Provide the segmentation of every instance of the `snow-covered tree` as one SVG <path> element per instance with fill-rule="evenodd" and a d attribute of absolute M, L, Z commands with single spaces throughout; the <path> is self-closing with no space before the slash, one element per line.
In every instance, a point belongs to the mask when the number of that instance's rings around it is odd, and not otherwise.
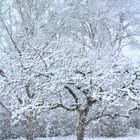
<path fill-rule="evenodd" d="M 135 30 L 139 28 L 134 21 L 134 17 L 132 13 L 136 13 L 130 7 L 131 1 L 113 0 L 60 0 L 7 0 L 1 1 L 0 10 L 0 30 L 2 31 L 0 35 L 0 56 L 1 60 L 0 67 L 0 96 L 7 96 L 9 100 L 7 101 L 6 106 L 12 113 L 13 125 L 19 121 L 25 121 L 27 126 L 27 140 L 33 140 L 33 125 L 35 120 L 38 120 L 42 112 L 48 109 L 48 104 L 51 109 L 59 108 L 63 108 L 68 111 L 73 111 L 78 113 L 77 140 L 83 140 L 85 127 L 92 121 L 99 119 L 104 116 L 110 117 L 113 119 L 116 117 L 123 117 L 128 118 L 132 111 L 135 110 L 128 109 L 126 115 L 121 112 L 111 114 L 110 108 L 115 105 L 120 108 L 121 104 L 121 98 L 127 99 L 131 99 L 130 94 L 133 88 L 129 88 L 133 80 L 133 68 L 128 59 L 123 56 L 121 49 L 129 44 L 134 44 L 136 42 L 134 37 L 139 33 Z M 138 101 L 132 99 L 135 103 Z M 93 110 L 94 114 L 93 116 L 91 115 Z"/>
<path fill-rule="evenodd" d="M 129 38 L 134 34 L 129 31 L 131 24 L 127 19 L 127 15 L 125 9 L 119 1 L 115 4 L 104 1 L 81 1 L 79 4 L 73 6 L 71 2 L 70 8 L 77 11 L 71 12 L 71 21 L 65 24 L 64 29 L 67 28 L 66 33 L 69 29 L 68 35 L 69 39 L 67 41 L 68 45 L 64 45 L 66 49 L 65 54 L 62 54 L 59 58 L 59 62 L 55 63 L 56 67 L 56 75 L 57 82 L 54 88 L 51 93 L 56 93 L 60 99 L 59 103 L 56 99 L 50 105 L 50 109 L 62 108 L 68 111 L 78 111 L 79 120 L 77 128 L 77 140 L 83 140 L 84 136 L 84 132 L 86 125 L 89 121 L 87 117 L 90 110 L 100 103 L 102 103 L 102 109 L 99 115 L 92 118 L 97 119 L 104 116 L 119 117 L 128 117 L 127 114 L 125 115 L 118 113 L 111 114 L 103 111 L 106 107 L 104 103 L 105 101 L 113 104 L 117 102 L 118 96 L 122 95 L 118 92 L 129 85 L 132 78 L 132 74 L 131 67 L 129 63 L 126 59 L 121 56 L 121 51 L 123 47 L 129 43 Z M 110 102 L 113 100 L 114 103 Z"/>
<path fill-rule="evenodd" d="M 64 19 L 62 14 L 66 13 L 63 10 L 59 11 L 59 5 L 55 1 L 37 0 L 14 0 L 7 3 L 10 1 L 5 1 L 2 11 L 1 16 L 1 27 L 3 31 L 1 35 L 1 44 L 2 48 L 1 50 L 4 58 L 1 65 L 3 69 L 0 69 L 0 75 L 3 79 L 1 83 L 1 89 L 4 94 L 10 96 L 10 101 L 9 107 L 12 113 L 13 124 L 17 123 L 20 119 L 26 121 L 27 127 L 27 139 L 32 140 L 33 138 L 33 121 L 37 119 L 45 106 L 44 99 L 48 97 L 46 93 L 49 87 L 49 82 L 53 74 L 50 69 L 54 62 L 54 61 L 50 63 L 49 58 L 50 57 L 57 54 L 56 49 L 58 46 L 59 36 L 61 33 L 61 29 L 64 23 Z"/>

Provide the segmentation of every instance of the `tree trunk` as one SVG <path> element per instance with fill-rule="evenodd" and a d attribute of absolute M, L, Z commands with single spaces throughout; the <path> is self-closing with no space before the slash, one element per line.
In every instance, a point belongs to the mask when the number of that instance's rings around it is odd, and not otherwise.
<path fill-rule="evenodd" d="M 26 131 L 27 140 L 33 140 L 33 129 L 32 126 L 33 128 L 32 124 L 33 126 L 32 121 L 32 117 L 27 117 L 27 131 L 26 129 L 27 133 Z"/>
<path fill-rule="evenodd" d="M 84 111 L 80 111 L 79 114 L 79 120 L 77 130 L 77 140 L 84 140 L 84 133 L 86 125 L 86 117 L 87 113 Z"/>

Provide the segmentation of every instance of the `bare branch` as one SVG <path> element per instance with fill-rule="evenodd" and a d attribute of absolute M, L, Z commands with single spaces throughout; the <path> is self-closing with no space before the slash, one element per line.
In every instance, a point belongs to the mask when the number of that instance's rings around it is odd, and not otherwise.
<path fill-rule="evenodd" d="M 56 103 L 57 104 L 50 104 L 50 105 L 49 109 L 53 109 L 62 108 L 68 111 L 78 111 L 76 106 L 76 108 L 69 108 L 65 106 L 61 103 L 60 104 Z"/>
<path fill-rule="evenodd" d="M 86 76 L 86 74 L 78 70 L 77 71 L 76 69 L 75 74 L 81 74 L 82 76 Z"/>
<path fill-rule="evenodd" d="M 21 57 L 22 55 L 22 54 L 18 47 L 11 34 L 7 26 L 3 20 L 4 27 L 6 30 L 15 48 L 17 52 L 18 52 Z"/>
<path fill-rule="evenodd" d="M 68 91 L 72 96 L 74 99 L 77 104 L 78 102 L 78 98 L 74 92 L 72 91 L 70 87 L 66 86 L 64 88 L 68 90 Z"/>
<path fill-rule="evenodd" d="M 113 119 L 115 119 L 117 117 L 121 117 L 129 119 L 129 116 L 127 115 L 123 115 L 118 113 L 112 114 L 108 113 L 106 114 L 102 113 L 102 114 L 93 118 L 90 118 L 86 123 L 87 126 L 91 121 L 95 121 L 100 119 L 104 117 L 109 117 Z"/>
<path fill-rule="evenodd" d="M 132 114 L 134 111 L 139 110 L 140 112 L 140 106 L 137 106 L 129 110 L 129 114 Z"/>

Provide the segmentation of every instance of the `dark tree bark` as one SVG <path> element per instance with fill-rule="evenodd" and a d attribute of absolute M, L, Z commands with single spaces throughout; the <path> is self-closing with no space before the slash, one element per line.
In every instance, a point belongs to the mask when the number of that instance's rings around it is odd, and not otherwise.
<path fill-rule="evenodd" d="M 52 104 L 50 104 L 50 109 L 53 109 L 62 108 L 68 111 L 73 111 L 77 112 L 79 116 L 78 117 L 79 119 L 77 129 L 77 140 L 84 140 L 84 135 L 85 129 L 87 125 L 87 116 L 91 107 L 92 107 L 92 105 L 96 103 L 97 101 L 98 103 L 98 100 L 94 100 L 91 96 L 87 96 L 88 94 L 86 90 L 82 91 L 81 91 L 85 96 L 86 104 L 84 109 L 81 109 L 79 102 L 79 99 L 76 94 L 69 86 L 65 86 L 65 89 L 67 89 L 68 93 L 72 96 L 75 102 L 75 104 L 73 107 L 72 105 L 68 107 L 63 104 L 61 99 L 60 98 L 60 103 Z M 80 90 L 79 86 L 78 88 L 77 86 L 76 88 Z"/>
<path fill-rule="evenodd" d="M 84 111 L 79 111 L 79 120 L 77 128 L 77 140 L 84 140 L 84 133 L 86 125 L 86 119 L 87 113 Z"/>
<path fill-rule="evenodd" d="M 27 127 L 26 134 L 27 140 L 33 140 L 33 126 L 32 117 L 27 117 Z"/>

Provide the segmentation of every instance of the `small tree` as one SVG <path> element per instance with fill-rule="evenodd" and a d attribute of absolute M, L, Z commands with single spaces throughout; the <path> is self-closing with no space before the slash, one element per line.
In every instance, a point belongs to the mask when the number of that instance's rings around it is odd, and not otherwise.
<path fill-rule="evenodd" d="M 1 16 L 1 28 L 3 32 L 1 42 L 2 49 L 1 50 L 5 59 L 2 63 L 3 63 L 3 70 L 0 71 L 0 76 L 4 77 L 1 87 L 3 95 L 8 95 L 10 98 L 10 103 L 8 107 L 12 113 L 12 119 L 15 120 L 13 124 L 17 123 L 18 121 L 22 120 L 26 122 L 27 133 L 26 134 L 28 140 L 33 140 L 33 123 L 40 115 L 45 108 L 44 101 L 47 97 L 47 95 L 44 95 L 47 91 L 50 85 L 50 80 L 53 75 L 51 71 L 51 65 L 53 65 L 54 61 L 49 61 L 49 58 L 53 55 L 55 56 L 58 52 L 55 51 L 58 46 L 58 42 L 61 31 L 64 21 L 62 15 L 66 12 L 58 10 L 59 2 L 42 0 L 12 0 L 10 4 L 6 2 L 2 5 Z"/>
<path fill-rule="evenodd" d="M 112 118 L 121 117 L 129 118 L 129 117 L 128 113 L 124 114 L 120 112 L 116 113 L 115 111 L 113 114 L 109 110 L 109 106 L 113 105 L 115 103 L 119 105 L 119 104 L 118 100 L 124 96 L 123 93 L 119 92 L 119 90 L 121 90 L 126 86 L 128 85 L 132 75 L 131 74 L 131 70 L 124 68 L 126 66 L 124 66 L 120 69 L 118 64 L 118 67 L 112 68 L 112 75 L 109 74 L 105 79 L 101 81 L 100 78 L 102 79 L 102 76 L 104 77 L 105 75 L 100 75 L 97 79 L 96 84 L 91 78 L 92 76 L 92 72 L 89 73 L 91 74 L 86 74 L 80 71 L 75 71 L 75 73 L 73 81 L 72 80 L 72 76 L 70 81 L 67 81 L 64 86 L 63 92 L 59 92 L 59 96 L 60 100 L 58 103 L 54 103 L 50 104 L 50 109 L 62 108 L 68 111 L 72 111 L 77 112 L 78 116 L 77 133 L 77 140 L 83 140 L 84 138 L 84 132 L 87 125 L 92 121 L 98 120 L 99 119 L 103 117 L 107 117 L 107 116 Z M 99 110 L 95 115 L 96 116 L 89 115 L 91 111 L 97 109 L 95 108 L 100 108 L 100 112 Z M 120 79 L 123 75 L 123 78 L 127 78 L 125 82 Z M 106 80 L 110 77 L 109 81 Z M 81 76 L 81 80 L 79 76 L 79 74 Z M 114 83 L 116 84 L 114 87 Z"/>
<path fill-rule="evenodd" d="M 73 3 L 75 12 L 70 15 L 71 23 L 67 22 L 64 27 L 64 29 L 69 27 L 69 31 L 70 33 L 66 39 L 69 47 L 65 47 L 66 49 L 65 54 L 62 54 L 59 60 L 60 63 L 55 64 L 56 71 L 60 73 L 53 73 L 56 77 L 57 81 L 51 93 L 55 93 L 60 99 L 59 103 L 55 103 L 50 104 L 50 109 L 55 109 L 59 107 L 66 109 L 68 111 L 77 111 L 79 118 L 77 129 L 77 140 L 84 140 L 84 132 L 86 125 L 91 120 L 87 120 L 88 113 L 97 105 L 104 102 L 106 99 L 111 105 L 111 101 L 117 99 L 120 90 L 121 90 L 129 85 L 132 78 L 132 73 L 128 64 L 127 60 L 124 59 L 121 53 L 122 48 L 128 43 L 129 38 L 133 35 L 129 28 L 131 24 L 127 20 L 127 15 L 124 7 L 124 12 L 122 12 L 122 5 L 118 5 L 121 3 L 114 4 L 103 1 L 95 2 L 89 0 L 84 3 L 82 0 L 77 9 L 77 3 Z M 115 113 L 112 116 L 109 112 L 104 112 L 104 104 L 102 104 L 103 109 L 100 114 L 96 116 L 91 119 L 97 119 L 104 116 L 119 117 L 124 117 L 128 118 L 128 115 L 124 115 Z M 58 60 L 59 55 L 55 58 L 53 58 Z M 95 8 L 91 7 L 92 4 Z M 62 98 L 63 94 L 65 97 Z M 67 94 L 64 93 L 67 91 Z"/>

